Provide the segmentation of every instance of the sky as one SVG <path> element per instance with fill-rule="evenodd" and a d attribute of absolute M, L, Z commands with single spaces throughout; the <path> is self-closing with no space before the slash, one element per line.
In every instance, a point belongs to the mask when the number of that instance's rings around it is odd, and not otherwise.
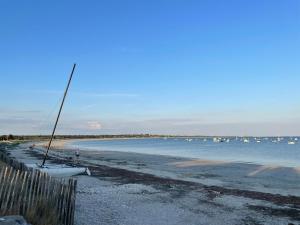
<path fill-rule="evenodd" d="M 234 0 L 100 0 L 72 0 L 32 1 L 0 0 L 0 134 L 50 134 L 73 63 L 77 65 L 57 130 L 57 134 L 129 134 L 136 133 L 198 135 L 255 135 L 259 136 L 272 135 L 300 135 L 300 0 L 254 0 L 250 1 Z"/>

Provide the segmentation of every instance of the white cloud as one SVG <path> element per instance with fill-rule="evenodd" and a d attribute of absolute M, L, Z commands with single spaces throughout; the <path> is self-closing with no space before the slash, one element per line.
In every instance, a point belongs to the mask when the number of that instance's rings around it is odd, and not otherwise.
<path fill-rule="evenodd" d="M 100 122 L 98 121 L 88 121 L 87 123 L 88 129 L 93 130 L 97 130 L 102 128 L 102 126 Z"/>

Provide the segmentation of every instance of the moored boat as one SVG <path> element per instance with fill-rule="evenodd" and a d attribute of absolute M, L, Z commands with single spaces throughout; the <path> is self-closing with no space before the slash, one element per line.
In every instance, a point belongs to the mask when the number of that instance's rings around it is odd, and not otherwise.
<path fill-rule="evenodd" d="M 251 141 L 248 139 L 244 139 L 243 142 L 245 143 L 249 143 Z"/>

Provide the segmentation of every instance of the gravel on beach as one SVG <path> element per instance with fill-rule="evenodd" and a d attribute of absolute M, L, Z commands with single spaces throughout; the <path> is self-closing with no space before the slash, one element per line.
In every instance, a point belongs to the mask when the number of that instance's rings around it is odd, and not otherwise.
<path fill-rule="evenodd" d="M 175 187 L 171 187 L 164 190 L 160 188 L 158 189 L 150 185 L 136 184 L 123 184 L 107 179 L 105 180 L 92 177 L 80 176 L 78 179 L 78 192 L 76 202 L 76 212 L 75 217 L 76 225 L 89 225 L 93 224 L 106 225 L 187 225 L 227 225 L 238 225 L 247 224 L 255 225 L 266 224 L 279 225 L 291 223 L 296 224 L 300 224 L 300 217 L 298 222 L 293 218 L 272 214 L 272 210 L 274 213 L 282 211 L 284 207 L 275 206 L 267 202 L 240 197 L 232 196 L 224 196 L 212 193 L 212 195 L 198 191 L 189 191 L 181 190 Z M 262 210 L 255 209 L 270 209 L 271 212 L 266 212 Z"/>

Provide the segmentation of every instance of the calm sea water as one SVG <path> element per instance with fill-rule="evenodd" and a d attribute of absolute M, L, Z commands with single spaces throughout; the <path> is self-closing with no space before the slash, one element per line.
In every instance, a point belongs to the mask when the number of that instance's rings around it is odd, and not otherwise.
<path fill-rule="evenodd" d="M 74 147 L 84 150 L 90 150 L 131 152 L 149 154 L 164 155 L 215 160 L 221 160 L 239 162 L 254 163 L 266 165 L 271 164 L 296 167 L 300 166 L 300 141 L 296 141 L 295 144 L 288 144 L 288 142 L 291 138 L 285 138 L 277 142 L 277 138 L 270 138 L 266 139 L 262 138 L 260 142 L 251 137 L 248 144 L 241 139 L 232 138 L 227 142 L 214 142 L 212 138 L 202 139 L 204 138 L 193 138 L 189 139 L 181 138 L 167 138 L 169 139 L 159 138 L 131 139 L 98 140 L 77 141 L 70 144 Z"/>

